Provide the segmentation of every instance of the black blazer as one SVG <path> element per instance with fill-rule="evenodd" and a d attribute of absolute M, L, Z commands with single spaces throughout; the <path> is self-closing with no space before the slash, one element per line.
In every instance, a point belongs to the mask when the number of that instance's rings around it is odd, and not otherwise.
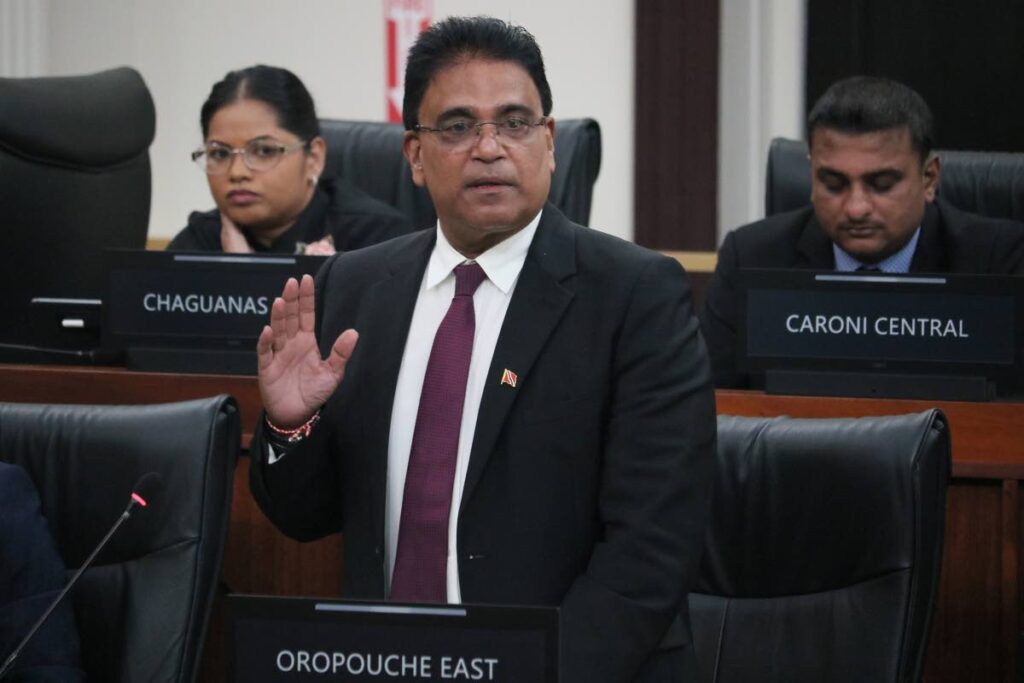
<path fill-rule="evenodd" d="M 460 588 L 465 602 L 561 605 L 564 681 L 630 681 L 660 644 L 669 656 L 692 658 L 685 595 L 695 580 L 709 500 L 716 427 L 710 372 L 684 273 L 675 260 L 572 223 L 549 203 L 544 212 L 504 320 L 481 403 L 458 522 Z M 353 326 L 361 335 L 341 386 L 323 409 L 323 418 L 312 436 L 272 466 L 266 465 L 262 427 L 253 442 L 252 490 L 260 506 L 281 530 L 297 539 L 312 539 L 344 529 L 346 595 L 380 600 L 385 595 L 384 516 L 388 437 L 395 386 L 421 279 L 435 240 L 435 231 L 427 231 L 331 258 L 317 277 L 317 319 L 321 350 L 326 351 L 340 332 Z M 506 367 L 519 375 L 516 389 L 499 383 Z"/>
<path fill-rule="evenodd" d="M 404 215 L 394 208 L 370 196 L 349 183 L 334 179 L 326 178 L 321 180 L 315 193 L 292 227 L 278 238 L 268 247 L 257 241 L 243 227 L 243 233 L 254 252 L 295 253 L 298 241 L 309 245 L 331 234 L 337 251 L 349 251 L 387 240 L 411 232 L 413 228 Z M 221 228 L 221 216 L 218 209 L 204 212 L 194 211 L 189 216 L 188 223 L 168 245 L 168 251 L 222 251 L 220 238 Z"/>
<path fill-rule="evenodd" d="M 30 476 L 18 466 L 0 462 L 0 662 L 4 661 L 65 585 L 64 564 L 56 549 L 40 507 L 40 501 Z M 20 681 L 84 681 L 85 677 L 79 666 L 79 641 L 70 600 L 66 599 L 51 615 L 22 652 L 10 674 L 12 679 Z"/>
<path fill-rule="evenodd" d="M 832 270 L 835 266 L 831 240 L 823 231 L 810 205 L 798 210 L 777 214 L 734 230 L 727 235 L 719 251 L 716 269 L 708 290 L 701 318 L 702 330 L 710 351 L 716 388 L 744 388 L 751 385 L 751 377 L 736 370 L 736 338 L 739 314 L 738 305 L 739 269 L 744 268 L 768 268 Z M 940 272 L 994 274 L 1024 274 L 1024 224 L 1009 220 L 988 218 L 960 211 L 940 198 L 926 207 L 919 239 L 911 265 L 910 272 Z"/>

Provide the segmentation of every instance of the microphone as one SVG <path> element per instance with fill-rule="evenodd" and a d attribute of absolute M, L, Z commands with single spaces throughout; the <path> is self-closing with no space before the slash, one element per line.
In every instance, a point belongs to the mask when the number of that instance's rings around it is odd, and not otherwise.
<path fill-rule="evenodd" d="M 161 476 L 155 472 L 149 472 L 140 477 L 133 487 L 129 501 L 125 509 L 115 523 L 49 606 L 11 653 L 0 667 L 0 681 L 10 671 L 17 657 L 54 610 L 61 602 L 66 595 L 123 523 L 129 518 L 136 508 L 148 506 L 153 494 L 157 492 L 162 481 Z"/>

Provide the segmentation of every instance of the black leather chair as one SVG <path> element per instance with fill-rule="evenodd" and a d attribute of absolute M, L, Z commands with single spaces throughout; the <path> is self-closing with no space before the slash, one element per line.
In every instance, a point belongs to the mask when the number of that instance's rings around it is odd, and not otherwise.
<path fill-rule="evenodd" d="M 28 328 L 29 301 L 33 297 L 66 297 L 99 298 L 103 290 L 101 253 L 105 247 L 144 248 L 150 209 L 151 182 L 148 149 L 155 132 L 155 108 L 147 88 L 135 69 L 120 68 L 84 76 L 15 79 L 0 78 L 0 251 L 13 267 L 7 268 L 4 296 L 0 298 L 0 342 L 25 343 L 33 341 Z"/>
<path fill-rule="evenodd" d="M 152 471 L 161 474 L 163 484 L 154 494 L 148 507 L 137 512 L 125 523 L 71 592 L 82 644 L 83 667 L 90 681 L 133 683 L 184 683 L 194 680 L 220 568 L 229 515 L 234 466 L 240 443 L 240 424 L 237 406 L 233 398 L 222 397 L 152 406 L 93 406 L 0 404 L 0 458 L 26 468 L 39 491 L 44 514 L 68 569 L 77 569 L 126 507 L 132 486 L 142 474 Z"/>
<path fill-rule="evenodd" d="M 343 178 L 373 196 L 403 211 L 417 228 L 431 227 L 437 219 L 427 190 L 414 185 L 402 148 L 404 129 L 401 124 L 321 119 L 322 133 L 327 143 L 328 151 L 324 176 Z M 555 147 L 556 170 L 552 179 L 550 201 L 575 222 L 585 225 L 589 223 L 593 186 L 599 172 L 601 159 L 601 135 L 598 123 L 592 119 L 557 119 Z"/>
<path fill-rule="evenodd" d="M 1008 218 L 1024 222 L 1024 153 L 1005 153 L 939 150 L 941 170 L 938 194 L 961 210 L 996 218 Z M 765 210 L 768 216 L 809 205 L 811 188 L 807 144 L 803 141 L 775 137 L 770 144 L 767 164 Z"/>
<path fill-rule="evenodd" d="M 853 419 L 814 419 L 718 417 L 718 462 L 712 511 L 698 587 L 689 600 L 697 656 L 704 683 L 800 683 L 807 682 L 852 683 L 917 682 L 920 678 L 936 596 L 943 544 L 946 492 L 951 467 L 948 423 L 939 410 L 917 414 Z"/>

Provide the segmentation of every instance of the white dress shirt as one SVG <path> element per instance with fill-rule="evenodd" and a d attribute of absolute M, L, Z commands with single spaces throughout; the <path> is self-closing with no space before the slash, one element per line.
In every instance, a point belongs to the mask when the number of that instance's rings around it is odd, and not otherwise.
<path fill-rule="evenodd" d="M 541 212 L 522 230 L 479 255 L 476 259 L 468 260 L 451 246 L 438 225 L 436 243 L 431 253 L 420 287 L 404 351 L 394 397 L 389 436 L 385 511 L 386 591 L 389 595 L 397 547 L 405 482 L 423 381 L 436 332 L 449 308 L 455 292 L 454 268 L 460 264 L 476 261 L 487 276 L 473 296 L 475 322 L 474 339 L 462 416 L 449 520 L 446 582 L 447 600 L 451 603 L 461 602 L 457 549 L 457 521 L 481 399 L 487 381 L 500 382 L 501 377 L 486 377 L 510 301 L 541 217 Z M 268 465 L 285 458 L 286 452 L 279 453 L 268 443 Z"/>
<path fill-rule="evenodd" d="M 438 225 L 437 239 L 422 280 L 405 347 L 395 393 L 389 435 L 385 521 L 386 582 L 388 594 L 395 562 L 405 481 L 423 381 L 436 332 L 454 297 L 455 279 L 453 269 L 468 260 L 451 246 Z M 457 536 L 457 520 L 481 398 L 487 382 L 499 382 L 501 378 L 487 376 L 504 318 L 540 218 L 539 213 L 524 229 L 487 250 L 475 259 L 487 276 L 474 294 L 475 331 L 460 430 L 448 530 L 447 597 L 450 603 L 462 602 L 458 573 Z"/>

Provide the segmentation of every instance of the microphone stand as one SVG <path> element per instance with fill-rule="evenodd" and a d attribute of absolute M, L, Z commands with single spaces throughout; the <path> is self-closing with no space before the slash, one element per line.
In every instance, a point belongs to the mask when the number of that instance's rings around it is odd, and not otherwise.
<path fill-rule="evenodd" d="M 0 669 L 0 681 L 4 678 L 13 666 L 16 659 L 24 648 L 73 586 L 118 529 L 131 515 L 134 508 L 140 505 L 134 494 L 124 511 L 114 525 L 107 533 L 81 566 L 63 588 L 60 593 L 43 614 L 34 624 L 27 634 L 7 658 Z"/>

